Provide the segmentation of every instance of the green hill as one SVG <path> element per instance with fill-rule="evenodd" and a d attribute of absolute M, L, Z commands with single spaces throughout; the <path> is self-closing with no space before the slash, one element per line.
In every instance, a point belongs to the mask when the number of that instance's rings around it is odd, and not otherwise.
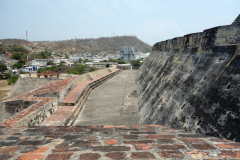
<path fill-rule="evenodd" d="M 33 52 L 39 52 L 43 50 L 45 50 L 66 53 L 78 53 L 91 52 L 95 53 L 100 52 L 104 52 L 113 53 L 120 50 L 122 46 L 131 46 L 135 47 L 135 52 L 150 52 L 152 46 L 149 45 L 145 43 L 136 37 L 132 36 L 118 36 L 114 37 L 103 37 L 96 39 L 77 39 L 58 41 L 30 41 L 29 43 L 31 48 Z M 2 50 L 7 49 L 9 46 L 16 45 L 26 46 L 26 41 L 22 39 L 0 39 Z"/>

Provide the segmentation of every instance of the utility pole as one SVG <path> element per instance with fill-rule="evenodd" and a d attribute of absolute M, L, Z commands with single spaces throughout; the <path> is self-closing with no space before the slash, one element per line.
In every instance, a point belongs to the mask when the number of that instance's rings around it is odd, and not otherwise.
<path fill-rule="evenodd" d="M 27 61 L 30 61 L 29 50 L 29 48 L 28 35 L 26 30 L 26 48 L 27 52 L 26 50 L 27 56 Z"/>

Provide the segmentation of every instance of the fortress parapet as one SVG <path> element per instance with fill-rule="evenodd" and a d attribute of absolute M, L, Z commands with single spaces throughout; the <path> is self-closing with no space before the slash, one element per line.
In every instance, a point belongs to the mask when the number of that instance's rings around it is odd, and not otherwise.
<path fill-rule="evenodd" d="M 220 26 L 204 30 L 203 32 L 198 33 L 194 33 L 153 44 L 152 52 L 140 68 L 136 78 L 139 106 L 141 124 L 154 124 L 167 125 L 176 128 L 196 132 L 196 133 L 210 135 L 236 141 L 240 141 L 240 136 L 239 132 L 240 128 L 240 87 L 239 83 L 240 79 L 240 14 L 231 25 Z"/>

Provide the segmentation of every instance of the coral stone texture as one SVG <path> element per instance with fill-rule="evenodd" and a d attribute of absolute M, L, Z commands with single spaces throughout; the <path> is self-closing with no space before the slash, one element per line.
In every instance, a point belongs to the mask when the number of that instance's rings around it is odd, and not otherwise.
<path fill-rule="evenodd" d="M 78 159 L 83 160 L 83 159 L 90 160 L 94 159 L 103 160 L 126 159 L 139 159 L 143 160 L 150 159 L 164 159 L 168 158 L 177 159 L 217 159 L 230 158 L 228 159 L 240 158 L 240 144 L 235 142 L 209 136 L 204 136 L 193 134 L 189 132 L 185 132 L 164 126 L 157 125 L 135 126 L 113 126 L 106 125 L 102 126 L 42 126 L 38 127 L 34 126 L 9 128 L 5 127 L 0 127 L 1 136 L 4 138 L 0 140 L 0 160 L 11 159 L 20 159 L 24 160 L 29 159 L 47 160 L 51 159 L 72 160 Z M 165 136 L 170 138 L 165 139 L 157 138 Z M 146 132 L 146 130 L 151 130 L 151 132 Z M 165 130 L 172 131 L 170 132 L 165 132 Z M 149 137 L 149 135 L 154 135 L 153 137 Z M 193 138 L 184 138 L 186 137 L 195 137 Z"/>
<path fill-rule="evenodd" d="M 234 22 L 230 25 L 214 27 L 199 33 L 194 33 L 164 41 L 156 43 L 153 47 L 151 53 L 139 70 L 135 80 L 136 81 L 140 116 L 140 124 L 156 124 L 167 125 L 179 129 L 183 129 L 197 133 L 219 137 L 236 141 L 240 141 L 240 83 L 239 85 L 240 77 L 240 16 L 238 16 Z M 201 149 L 203 147 L 198 145 L 194 147 Z M 200 152 L 194 152 L 195 155 L 199 155 Z M 160 155 L 165 155 L 165 152 L 161 152 Z M 201 153 L 203 155 L 206 153 Z"/>

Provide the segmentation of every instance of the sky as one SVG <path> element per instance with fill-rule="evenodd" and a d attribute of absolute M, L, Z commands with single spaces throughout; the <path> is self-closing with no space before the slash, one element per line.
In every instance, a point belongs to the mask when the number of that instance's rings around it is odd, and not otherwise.
<path fill-rule="evenodd" d="M 96 38 L 103 37 L 122 36 L 134 34 L 141 40 L 147 44 L 152 45 L 158 42 L 196 32 L 201 32 L 206 29 L 223 25 L 230 25 L 240 13 L 240 0 L 0 0 L 0 39 L 13 38 L 26 39 L 26 30 L 28 31 L 28 41 L 52 41 L 65 40 L 79 38 Z"/>

